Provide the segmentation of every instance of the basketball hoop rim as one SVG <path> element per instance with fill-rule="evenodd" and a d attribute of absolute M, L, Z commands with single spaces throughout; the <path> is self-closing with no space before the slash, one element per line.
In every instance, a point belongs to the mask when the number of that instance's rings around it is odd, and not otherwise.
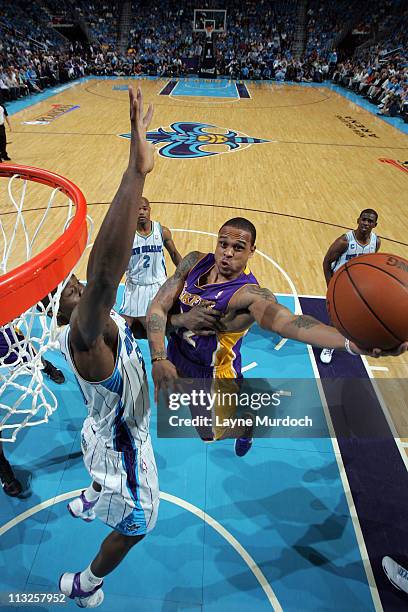
<path fill-rule="evenodd" d="M 0 325 L 5 325 L 30 308 L 55 288 L 72 270 L 79 259 L 87 244 L 87 229 L 86 200 L 81 190 L 69 179 L 50 171 L 34 167 L 15 164 L 0 164 L 0 178 L 17 176 L 24 180 L 28 180 L 46 185 L 52 188 L 59 188 L 66 196 L 70 198 L 75 206 L 75 215 L 63 233 L 47 247 L 33 258 L 10 271 L 0 277 Z"/>

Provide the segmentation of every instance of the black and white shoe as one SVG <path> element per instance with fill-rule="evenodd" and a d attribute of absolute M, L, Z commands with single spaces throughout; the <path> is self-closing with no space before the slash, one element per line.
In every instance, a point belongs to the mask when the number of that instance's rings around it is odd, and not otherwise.
<path fill-rule="evenodd" d="M 1 484 L 5 493 L 10 496 L 15 497 L 21 494 L 23 488 L 21 484 L 15 476 L 11 466 L 3 454 L 0 457 L 0 478 Z"/>
<path fill-rule="evenodd" d="M 62 384 L 65 382 L 65 378 L 63 372 L 55 367 L 50 361 L 44 359 L 42 360 L 44 367 L 43 372 L 54 382 L 57 384 Z"/>

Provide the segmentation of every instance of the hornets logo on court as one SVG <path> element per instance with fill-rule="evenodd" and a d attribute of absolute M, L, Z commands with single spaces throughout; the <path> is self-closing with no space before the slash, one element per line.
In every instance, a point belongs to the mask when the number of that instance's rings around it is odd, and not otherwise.
<path fill-rule="evenodd" d="M 246 148 L 254 144 L 259 144 L 272 141 L 250 137 L 237 131 L 221 128 L 209 124 L 188 122 L 177 122 L 171 124 L 167 130 L 160 126 L 156 131 L 148 132 L 146 136 L 148 141 L 159 146 L 159 153 L 162 157 L 181 159 L 206 157 Z M 130 138 L 130 133 L 119 135 L 124 138 Z"/>

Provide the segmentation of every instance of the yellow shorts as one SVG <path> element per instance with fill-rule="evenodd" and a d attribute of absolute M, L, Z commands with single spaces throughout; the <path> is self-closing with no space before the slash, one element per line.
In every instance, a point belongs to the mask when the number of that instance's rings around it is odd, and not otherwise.
<path fill-rule="evenodd" d="M 211 392 L 215 397 L 215 401 L 212 410 L 212 427 L 214 440 L 239 437 L 239 432 L 237 432 L 237 428 L 232 426 L 224 421 L 235 417 L 239 403 L 240 384 L 238 379 L 223 377 L 221 372 L 217 372 L 218 377 L 212 381 Z"/>

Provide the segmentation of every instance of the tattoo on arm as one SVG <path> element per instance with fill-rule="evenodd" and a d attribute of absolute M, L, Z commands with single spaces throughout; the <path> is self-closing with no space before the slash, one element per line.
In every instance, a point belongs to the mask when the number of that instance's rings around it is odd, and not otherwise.
<path fill-rule="evenodd" d="M 293 325 L 299 328 L 309 329 L 317 325 L 321 325 L 321 322 L 307 315 L 298 315 L 293 322 Z"/>
<path fill-rule="evenodd" d="M 277 299 L 273 293 L 268 289 L 266 288 L 262 288 L 256 285 L 248 285 L 247 289 L 247 293 L 249 293 L 255 296 L 258 296 L 262 298 L 267 301 L 277 303 Z"/>
<path fill-rule="evenodd" d="M 147 319 L 147 332 L 150 333 L 160 333 L 160 332 L 164 333 L 166 328 L 166 321 L 163 317 L 156 313 L 154 313 Z"/>
<path fill-rule="evenodd" d="M 178 280 L 183 279 L 184 280 L 190 270 L 198 261 L 202 255 L 198 251 L 194 251 L 185 256 L 179 264 L 176 269 L 174 274 L 174 278 Z"/>
<path fill-rule="evenodd" d="M 202 254 L 198 252 L 193 252 L 182 259 L 182 260 L 178 265 L 173 275 L 166 280 L 157 293 L 152 304 L 157 304 L 159 308 L 166 312 L 170 310 L 182 289 L 185 280 L 189 271 L 202 256 Z M 147 331 L 165 331 L 161 329 L 159 330 L 149 328 L 149 323 L 152 319 L 153 315 L 148 317 L 147 326 Z M 160 315 L 155 314 L 156 317 Z"/>

